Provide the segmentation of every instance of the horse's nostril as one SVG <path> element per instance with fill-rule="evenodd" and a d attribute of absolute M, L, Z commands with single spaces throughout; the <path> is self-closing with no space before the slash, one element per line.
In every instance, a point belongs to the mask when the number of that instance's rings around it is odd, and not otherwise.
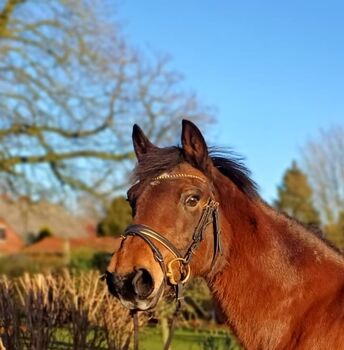
<path fill-rule="evenodd" d="M 106 270 L 105 277 L 109 291 L 114 295 L 117 295 L 119 289 L 120 291 L 121 287 L 122 289 L 123 283 L 115 274 L 108 271 L 107 272 Z"/>
<path fill-rule="evenodd" d="M 106 271 L 105 276 L 109 291 L 116 297 L 121 297 L 127 300 L 131 300 L 136 297 L 143 299 L 148 297 L 153 291 L 154 287 L 154 283 L 153 279 L 151 275 L 147 270 L 142 268 L 143 269 L 138 269 L 129 274 L 122 276 Z"/>
<path fill-rule="evenodd" d="M 132 285 L 134 289 L 136 295 L 141 298 L 145 298 L 149 296 L 153 291 L 154 287 L 154 283 L 153 279 L 151 275 L 147 270 L 142 268 L 137 270 L 135 275 L 132 280 Z"/>

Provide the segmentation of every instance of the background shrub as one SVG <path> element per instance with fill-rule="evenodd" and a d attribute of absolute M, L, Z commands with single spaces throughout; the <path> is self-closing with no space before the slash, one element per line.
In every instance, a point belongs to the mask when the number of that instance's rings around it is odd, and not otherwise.
<path fill-rule="evenodd" d="M 117 300 L 110 295 L 104 282 L 99 277 L 99 273 L 95 271 L 79 274 L 72 274 L 66 269 L 58 274 L 36 274 L 32 276 L 28 274 L 18 278 L 10 280 L 5 276 L 0 277 L 0 338 L 7 350 L 29 349 L 44 350 L 59 348 L 81 350 L 102 348 L 110 350 L 124 350 L 128 349 L 132 331 L 132 325 L 130 321 L 128 311 L 121 306 Z"/>

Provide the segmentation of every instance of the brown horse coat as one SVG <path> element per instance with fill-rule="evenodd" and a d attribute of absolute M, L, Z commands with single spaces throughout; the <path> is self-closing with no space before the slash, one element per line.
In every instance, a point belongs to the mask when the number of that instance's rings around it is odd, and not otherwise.
<path fill-rule="evenodd" d="M 158 148 L 150 143 L 138 127 L 134 128 L 133 138 L 135 150 L 139 161 L 135 173 L 137 184 L 128 194 L 135 213 L 134 222 L 148 225 L 161 233 L 177 247 L 183 250 L 192 235 L 192 231 L 200 215 L 202 206 L 212 196 L 219 202 L 223 253 L 217 257 L 215 266 L 211 267 L 210 263 L 214 245 L 211 227 L 207 228 L 205 236 L 191 262 L 192 274 L 204 277 L 227 319 L 228 324 L 246 349 L 274 349 L 335 350 L 344 349 L 344 257 L 318 236 L 294 220 L 276 211 L 263 202 L 259 197 L 245 167 L 233 157 L 225 158 L 210 154 L 201 133 L 191 122 L 183 121 L 182 148 Z M 115 276 L 118 294 L 124 304 L 132 308 L 152 308 L 160 298 L 159 291 L 163 285 L 163 274 L 146 243 L 138 237 L 131 237 L 124 240 L 118 252 L 113 258 L 108 268 L 109 272 Z M 147 272 L 146 282 L 153 285 L 146 300 L 135 301 L 137 296 L 131 297 L 123 289 L 132 273 L 140 268 Z M 154 183 L 152 179 L 162 173 L 194 175 L 205 180 L 206 185 L 196 179 L 188 178 Z M 158 244 L 166 260 L 171 258 L 166 250 Z M 191 208 L 190 195 L 200 203 Z"/>

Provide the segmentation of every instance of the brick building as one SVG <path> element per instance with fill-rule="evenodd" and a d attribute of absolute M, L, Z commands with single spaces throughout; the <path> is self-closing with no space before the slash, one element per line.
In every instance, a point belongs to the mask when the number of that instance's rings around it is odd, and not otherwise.
<path fill-rule="evenodd" d="M 20 236 L 11 228 L 5 220 L 0 218 L 0 256 L 2 255 L 13 254 L 20 252 L 24 245 L 24 243 Z"/>

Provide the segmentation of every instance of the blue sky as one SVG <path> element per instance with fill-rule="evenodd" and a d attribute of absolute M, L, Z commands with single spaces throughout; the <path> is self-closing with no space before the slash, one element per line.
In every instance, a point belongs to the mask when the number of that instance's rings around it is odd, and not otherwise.
<path fill-rule="evenodd" d="M 220 146 L 231 146 L 240 154 L 246 157 L 247 164 L 260 187 L 263 198 L 270 201 L 276 196 L 276 186 L 280 183 L 283 173 L 293 159 L 300 159 L 300 149 L 309 138 L 316 136 L 320 128 L 325 128 L 338 124 L 344 124 L 344 0 L 310 1 L 295 0 L 281 1 L 260 1 L 144 0 L 122 0 L 119 4 L 119 17 L 124 25 L 124 33 L 131 43 L 143 49 L 149 48 L 156 52 L 169 54 L 173 57 L 172 66 L 185 75 L 185 86 L 196 90 L 201 100 L 217 108 L 217 123 L 211 127 L 203 130 L 210 143 Z"/>

